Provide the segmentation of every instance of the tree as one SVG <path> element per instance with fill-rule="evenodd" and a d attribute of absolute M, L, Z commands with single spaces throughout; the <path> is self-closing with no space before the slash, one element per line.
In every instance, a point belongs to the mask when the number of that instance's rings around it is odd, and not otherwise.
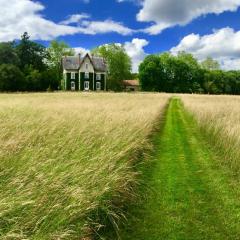
<path fill-rule="evenodd" d="M 139 78 L 141 85 L 143 91 L 164 91 L 165 80 L 166 72 L 164 72 L 163 64 L 161 61 L 160 57 L 157 55 L 148 55 L 140 65 L 139 68 Z"/>
<path fill-rule="evenodd" d="M 24 86 L 24 76 L 23 74 L 18 67 L 11 64 L 3 64 L 1 65 L 0 66 L 0 90 L 3 91 L 18 91 L 23 90 Z"/>
<path fill-rule="evenodd" d="M 123 88 L 123 80 L 125 80 L 129 78 L 131 78 L 131 68 L 132 66 L 130 57 L 127 54 L 123 46 L 121 44 L 121 46 L 117 44 L 111 44 L 107 45 L 104 45 L 92 50 L 92 54 L 95 54 L 103 57 L 106 59 L 108 66 L 109 75 L 108 76 L 108 88 L 115 91 L 121 91 Z"/>
<path fill-rule="evenodd" d="M 190 54 L 184 52 L 180 52 L 177 56 L 174 56 L 169 53 L 165 53 L 158 55 L 153 55 L 147 56 L 143 62 L 140 66 L 139 71 L 139 75 L 140 81 L 142 85 L 142 89 L 146 91 L 158 91 L 169 92 L 190 93 L 194 92 L 197 93 L 201 93 L 204 91 L 202 87 L 203 77 L 203 71 L 200 67 L 196 59 Z"/>
<path fill-rule="evenodd" d="M 188 92 L 197 93 L 201 93 L 204 91 L 202 87 L 203 85 L 204 75 L 204 71 L 201 67 L 198 61 L 192 54 L 191 54 L 183 51 L 178 53 L 177 58 L 178 59 L 188 65 L 188 74 L 182 79 L 186 79 L 189 85 L 189 89 L 187 89 Z"/>
<path fill-rule="evenodd" d="M 69 47 L 65 42 L 55 40 L 51 42 L 49 48 L 47 49 L 48 55 L 48 64 L 50 68 L 51 70 L 52 68 L 52 73 L 55 74 L 57 79 L 58 79 L 60 85 L 60 81 L 62 77 L 62 58 L 65 56 L 72 56 L 75 54 L 74 50 Z"/>
<path fill-rule="evenodd" d="M 18 66 L 19 66 L 20 62 L 20 61 L 16 52 L 15 47 L 13 42 L 2 42 L 4 43 L 0 43 L 0 65 L 3 64 L 12 64 Z"/>
<path fill-rule="evenodd" d="M 46 64 L 47 52 L 45 47 L 37 43 L 33 42 L 28 39 L 30 39 L 29 34 L 25 32 L 22 36 L 20 43 L 17 45 L 16 49 L 18 56 L 20 60 L 20 68 L 23 69 L 27 66 L 31 66 L 35 69 L 42 71 L 46 69 Z"/>
<path fill-rule="evenodd" d="M 207 59 L 206 59 L 203 61 L 202 61 L 201 65 L 203 69 L 210 70 L 218 70 L 220 69 L 220 65 L 218 61 L 215 60 L 211 57 L 207 57 Z"/>

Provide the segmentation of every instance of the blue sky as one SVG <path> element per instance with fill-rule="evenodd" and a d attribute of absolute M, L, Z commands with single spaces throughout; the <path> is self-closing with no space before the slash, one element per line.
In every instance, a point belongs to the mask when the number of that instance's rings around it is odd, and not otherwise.
<path fill-rule="evenodd" d="M 86 51 L 103 44 L 110 43 L 120 43 L 124 45 L 133 62 L 133 71 L 136 71 L 139 64 L 147 54 L 158 53 L 165 51 L 171 51 L 174 55 L 179 51 L 184 50 L 193 54 L 201 61 L 207 56 L 211 56 L 220 62 L 223 68 L 228 69 L 240 69 L 240 27 L 239 23 L 240 11 L 240 0 L 149 0 L 40 0 L 36 1 L 26 0 L 0 0 L 1 6 L 4 6 L 0 10 L 1 17 L 0 22 L 0 41 L 8 41 L 16 39 L 26 30 L 33 39 L 47 46 L 52 39 L 56 39 L 63 40 L 78 51 Z M 9 9 L 13 10 L 9 14 Z"/>

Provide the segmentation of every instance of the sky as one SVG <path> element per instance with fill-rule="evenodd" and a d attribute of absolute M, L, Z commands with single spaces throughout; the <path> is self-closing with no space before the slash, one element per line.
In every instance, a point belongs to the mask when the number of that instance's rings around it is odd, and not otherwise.
<path fill-rule="evenodd" d="M 0 42 L 10 41 L 19 39 L 23 32 L 27 31 L 32 39 L 48 47 L 50 41 L 55 39 L 64 41 L 78 52 L 84 53 L 100 45 L 111 43 L 119 43 L 123 44 L 133 63 L 133 72 L 137 72 L 138 66 L 143 59 L 149 54 L 155 54 L 169 51 L 173 54 L 177 54 L 180 51 L 185 51 L 191 53 L 200 61 L 210 56 L 219 61 L 223 69 L 240 69 L 240 0 L 40 0 L 36 1 L 30 0 L 0 0 Z"/>

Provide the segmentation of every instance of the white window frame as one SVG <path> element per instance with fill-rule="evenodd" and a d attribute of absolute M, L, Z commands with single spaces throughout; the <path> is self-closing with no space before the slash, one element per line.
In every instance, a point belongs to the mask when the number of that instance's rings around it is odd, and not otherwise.
<path fill-rule="evenodd" d="M 88 81 L 84 81 L 84 90 L 88 91 L 90 88 L 90 82 Z M 87 83 L 87 88 L 86 86 Z"/>
<path fill-rule="evenodd" d="M 89 69 L 89 67 L 88 69 L 89 65 L 90 64 L 86 63 L 85 67 L 87 71 Z"/>
<path fill-rule="evenodd" d="M 96 82 L 96 90 L 101 90 L 101 82 Z"/>
<path fill-rule="evenodd" d="M 102 74 L 98 73 L 96 75 L 96 80 L 100 81 L 101 79 L 101 75 Z"/>
<path fill-rule="evenodd" d="M 75 72 L 71 72 L 71 79 L 75 80 L 76 76 L 76 73 Z"/>
<path fill-rule="evenodd" d="M 89 72 L 85 72 L 85 76 L 84 74 L 85 79 L 89 79 Z"/>

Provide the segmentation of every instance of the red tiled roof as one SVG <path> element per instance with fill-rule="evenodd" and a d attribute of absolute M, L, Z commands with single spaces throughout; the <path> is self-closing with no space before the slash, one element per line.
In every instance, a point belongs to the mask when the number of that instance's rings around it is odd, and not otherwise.
<path fill-rule="evenodd" d="M 139 86 L 139 81 L 137 80 L 123 80 L 123 84 L 126 86 Z"/>

